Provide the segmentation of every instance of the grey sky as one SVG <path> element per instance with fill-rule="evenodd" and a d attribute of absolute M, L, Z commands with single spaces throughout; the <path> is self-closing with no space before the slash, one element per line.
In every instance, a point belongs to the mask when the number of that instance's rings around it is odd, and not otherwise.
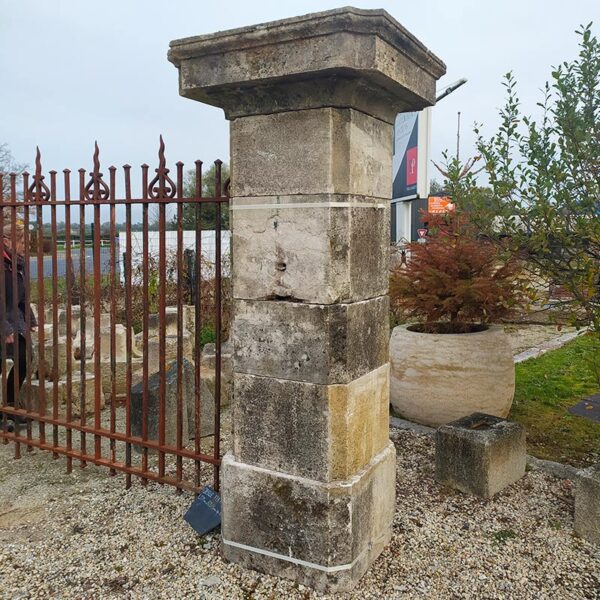
<path fill-rule="evenodd" d="M 229 2 L 126 0 L 0 0 L 0 73 L 2 82 L 0 140 L 8 143 L 17 161 L 33 164 L 35 145 L 42 148 L 45 169 L 90 167 L 94 138 L 100 143 L 103 166 L 130 164 L 137 167 L 145 161 L 154 167 L 160 132 L 165 138 L 169 163 L 181 160 L 190 165 L 196 157 L 208 162 L 218 158 L 228 161 L 228 127 L 221 111 L 178 97 L 177 70 L 165 58 L 171 39 L 216 31 L 338 7 L 346 3 L 327 0 Z M 578 25 L 594 20 L 596 33 L 600 27 L 600 0 L 451 0 L 426 0 L 398 2 L 381 0 L 355 3 L 360 8 L 385 8 L 447 64 L 448 74 L 440 81 L 439 88 L 465 75 L 470 82 L 434 108 L 431 158 L 438 159 L 443 148 L 456 148 L 456 111 L 462 111 L 462 156 L 473 154 L 472 122 L 483 122 L 489 131 L 497 121 L 496 112 L 503 99 L 501 76 L 512 68 L 519 82 L 520 97 L 528 110 L 534 110 L 542 84 L 549 77 L 550 66 L 575 55 L 577 42 L 574 32 Z"/>

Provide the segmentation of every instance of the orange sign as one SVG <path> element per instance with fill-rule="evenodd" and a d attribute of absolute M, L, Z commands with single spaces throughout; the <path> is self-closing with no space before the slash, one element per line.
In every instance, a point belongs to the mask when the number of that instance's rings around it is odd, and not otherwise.
<path fill-rule="evenodd" d="M 455 206 L 452 202 L 450 197 L 446 196 L 429 196 L 428 201 L 428 212 L 432 214 L 439 214 L 448 212 L 454 210 Z"/>

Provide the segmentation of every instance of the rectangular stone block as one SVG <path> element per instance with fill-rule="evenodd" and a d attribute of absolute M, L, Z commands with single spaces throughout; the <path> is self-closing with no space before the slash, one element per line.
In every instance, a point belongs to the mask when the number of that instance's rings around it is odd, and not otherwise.
<path fill-rule="evenodd" d="M 437 481 L 466 493 L 488 498 L 515 482 L 525 474 L 526 460 L 526 439 L 525 430 L 522 425 L 493 416 L 480 413 L 475 413 L 471 415 L 440 427 L 436 433 L 435 474 Z"/>
<path fill-rule="evenodd" d="M 44 341 L 43 363 L 42 365 L 39 341 L 36 334 L 32 334 L 32 347 L 33 351 L 31 359 L 30 370 L 32 373 L 36 373 L 43 369 L 44 378 L 48 380 L 56 380 L 65 375 L 67 368 L 67 341 L 65 337 L 59 337 L 56 347 L 53 342 L 53 337 L 51 332 L 47 332 Z M 76 368 L 77 362 L 73 358 L 72 363 L 72 368 Z M 54 362 L 56 356 L 56 372 L 54 369 Z"/>
<path fill-rule="evenodd" d="M 324 384 L 348 383 L 383 365 L 388 362 L 389 328 L 389 305 L 387 295 L 364 301 L 346 304 L 320 305 L 272 301 L 234 300 L 234 372 Z"/>
<path fill-rule="evenodd" d="M 24 382 L 19 394 L 19 403 L 21 407 L 34 412 L 39 412 L 41 403 L 41 393 L 42 383 L 37 379 L 31 379 L 30 383 Z M 55 382 L 46 378 L 43 384 L 46 408 L 44 414 L 52 414 L 53 406 L 54 390 L 56 389 L 57 398 L 60 409 L 60 415 L 64 414 L 64 407 L 66 390 L 64 382 L 58 380 Z"/>
<path fill-rule="evenodd" d="M 167 306 L 165 309 L 164 321 L 165 327 L 165 335 L 174 336 L 178 335 L 178 306 Z M 191 305 L 182 305 L 182 328 L 184 333 L 190 333 L 193 335 L 195 331 L 195 306 Z M 149 337 L 157 336 L 160 332 L 160 315 L 157 313 L 151 313 L 148 317 L 148 323 Z"/>
<path fill-rule="evenodd" d="M 600 546 L 600 462 L 586 469 L 579 471 L 576 477 L 574 495 L 575 499 L 574 526 L 575 532 L 588 541 L 599 546 Z"/>
<path fill-rule="evenodd" d="M 127 376 L 128 362 L 125 360 L 116 360 L 115 365 L 114 377 L 113 374 L 111 360 L 101 360 L 101 373 L 103 389 L 109 398 L 112 393 L 114 379 L 116 397 L 122 397 L 126 395 L 127 391 Z M 132 374 L 131 383 L 133 387 L 140 381 L 143 365 L 142 359 L 138 358 L 131 358 L 131 372 Z M 93 360 L 86 364 L 89 371 L 94 372 Z"/>
<path fill-rule="evenodd" d="M 326 481 L 344 479 L 359 471 L 389 444 L 389 366 L 387 364 L 348 384 L 338 385 L 323 385 L 239 374 L 235 375 L 234 432 L 234 453 L 238 461 L 293 475 Z"/>
<path fill-rule="evenodd" d="M 77 420 L 81 415 L 81 373 L 71 373 L 71 395 L 67 397 L 67 380 L 66 375 L 55 381 L 46 380 L 43 384 L 45 407 L 44 415 L 52 415 L 54 410 L 54 394 L 56 393 L 58 416 L 62 419 L 66 418 L 68 401 L 70 397 L 71 409 L 71 416 Z M 37 379 L 32 379 L 28 386 L 25 381 L 19 395 L 19 402 L 21 406 L 35 412 L 41 412 L 42 405 L 41 401 L 42 383 Z M 90 415 L 95 412 L 96 402 L 96 378 L 90 373 L 85 373 L 85 387 L 83 401 L 83 409 L 86 415 Z M 104 408 L 105 400 L 101 381 L 100 384 L 100 409 Z"/>
<path fill-rule="evenodd" d="M 231 194 L 233 198 L 251 196 L 277 196 L 297 194 L 351 194 L 390 200 L 392 190 L 393 125 L 355 110 L 344 108 L 320 108 L 299 111 L 239 118 L 232 121 L 230 131 L 231 162 L 235 165 L 231 180 Z"/>
<path fill-rule="evenodd" d="M 389 203 L 377 199 L 354 196 L 322 194 L 311 196 L 301 195 L 265 199 L 258 197 L 235 199 L 232 206 L 233 258 L 233 292 L 236 299 L 261 299 L 288 298 L 305 302 L 325 304 L 363 300 L 386 294 L 388 287 L 389 235 Z"/>
<path fill-rule="evenodd" d="M 227 559 L 266 573 L 289 578 L 323 591 L 341 591 L 349 589 L 390 540 L 395 506 L 395 449 L 390 442 L 367 466 L 349 479 L 327 483 L 289 475 L 240 463 L 230 453 L 224 457 L 222 466 L 223 554 Z"/>
<path fill-rule="evenodd" d="M 82 412 L 82 389 L 83 387 L 83 408 L 86 414 L 94 413 L 96 405 L 96 385 L 99 385 L 99 405 L 102 410 L 105 405 L 105 397 L 101 379 L 97 380 L 93 374 L 85 373 L 85 385 L 82 386 L 81 374 L 77 372 L 71 374 L 71 410 L 73 417 L 79 417 Z M 58 381 L 64 386 L 65 394 L 65 403 L 68 403 L 67 388 L 67 381 L 66 376 Z"/>
<path fill-rule="evenodd" d="M 160 338 L 157 336 L 149 339 L 146 351 L 147 355 L 147 359 L 151 373 L 158 370 L 160 366 Z M 163 339 L 164 341 L 165 354 L 164 361 L 167 364 L 176 359 L 177 361 L 179 337 L 176 335 L 165 335 Z M 183 357 L 187 359 L 192 360 L 194 356 L 194 340 L 189 332 L 184 332 L 181 338 L 182 343 Z"/>
<path fill-rule="evenodd" d="M 85 373 L 85 385 L 81 386 L 81 377 L 79 372 L 72 372 L 71 377 L 71 392 L 69 397 L 67 393 L 67 379 L 66 375 L 54 382 L 46 379 L 43 383 L 45 402 L 45 415 L 52 415 L 55 389 L 57 396 L 59 418 L 66 417 L 67 404 L 70 400 L 72 418 L 79 418 L 83 411 L 87 415 L 94 414 L 96 403 L 96 378 L 90 373 Z M 28 390 L 26 382 L 20 394 L 20 401 L 23 406 L 35 412 L 41 412 L 41 396 L 42 382 L 36 379 L 32 379 Z M 101 380 L 99 380 L 100 391 L 99 400 L 100 409 L 104 409 L 105 401 Z M 83 406 L 82 403 L 82 386 L 83 390 Z"/>

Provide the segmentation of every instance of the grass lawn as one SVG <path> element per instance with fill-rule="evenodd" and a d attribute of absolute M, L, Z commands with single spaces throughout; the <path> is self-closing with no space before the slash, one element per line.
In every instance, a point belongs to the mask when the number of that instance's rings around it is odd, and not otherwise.
<path fill-rule="evenodd" d="M 516 365 L 516 387 L 515 398 L 509 418 L 523 424 L 527 428 L 528 452 L 536 457 L 581 466 L 600 461 L 600 424 L 568 413 L 567 409 L 587 396 L 598 392 L 599 388 L 589 363 L 589 354 L 592 350 L 593 338 L 585 334 L 560 349 L 548 353 L 536 359 L 531 359 Z"/>

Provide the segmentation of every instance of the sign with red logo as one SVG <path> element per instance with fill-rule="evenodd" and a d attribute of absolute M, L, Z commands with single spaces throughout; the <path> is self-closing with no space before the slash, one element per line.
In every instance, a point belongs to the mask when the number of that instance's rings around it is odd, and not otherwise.
<path fill-rule="evenodd" d="M 407 149 L 406 154 L 406 182 L 407 186 L 411 186 L 416 185 L 417 181 L 418 165 L 418 151 L 417 146 Z"/>

